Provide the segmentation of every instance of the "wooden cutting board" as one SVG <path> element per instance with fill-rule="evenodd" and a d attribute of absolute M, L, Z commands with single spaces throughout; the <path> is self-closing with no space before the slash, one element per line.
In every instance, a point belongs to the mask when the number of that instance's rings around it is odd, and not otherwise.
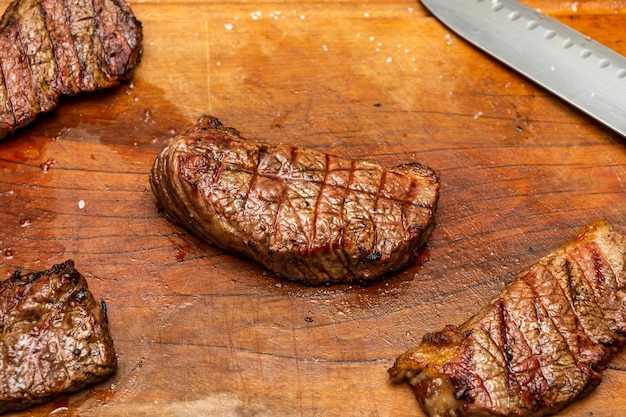
<path fill-rule="evenodd" d="M 327 1 L 137 0 L 130 3 L 144 27 L 144 55 L 132 82 L 108 91 L 65 99 L 62 106 L 0 142 L 0 273 L 7 277 L 17 268 L 40 270 L 72 257 L 96 296 L 106 301 L 120 369 L 110 380 L 83 391 L 14 415 L 29 416 L 424 416 L 408 385 L 391 385 L 386 371 L 398 354 L 417 344 L 424 333 L 466 320 L 518 272 L 573 236 L 588 221 L 604 217 L 626 233 L 626 141 L 459 39 L 413 0 Z M 282 141 L 389 165 L 418 161 L 435 169 L 443 180 L 437 224 L 419 264 L 373 284 L 311 288 L 277 279 L 255 264 L 206 245 L 160 217 L 147 180 L 154 157 L 176 135 L 203 113 L 213 114 L 251 138 Z M 532 0 L 527 3 L 626 55 L 626 0 Z M 626 411 L 626 354 L 622 351 L 611 363 L 598 390 L 560 413 L 564 416 L 622 416 Z"/>

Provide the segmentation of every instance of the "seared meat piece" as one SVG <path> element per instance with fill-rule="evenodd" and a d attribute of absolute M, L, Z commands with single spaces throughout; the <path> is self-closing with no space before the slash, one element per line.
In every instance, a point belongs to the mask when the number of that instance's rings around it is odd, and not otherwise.
<path fill-rule="evenodd" d="M 570 241 L 545 257 L 522 273 L 483 309 L 461 326 L 448 326 L 441 332 L 425 335 L 420 345 L 400 356 L 388 373 L 396 383 L 405 379 L 414 386 L 415 393 L 424 410 L 432 417 L 491 416 L 543 416 L 556 413 L 568 404 L 593 390 L 601 381 L 600 371 L 605 368 L 616 347 L 623 344 L 626 331 L 626 275 L 625 270 L 626 240 L 605 221 L 596 221 L 586 226 Z"/>
<path fill-rule="evenodd" d="M 15 0 L 8 7 L 0 21 L 0 138 L 32 121 L 38 113 L 46 112 L 57 106 L 59 96 L 76 94 L 85 91 L 92 91 L 113 86 L 127 78 L 140 57 L 142 34 L 141 26 L 124 0 Z"/>
<path fill-rule="evenodd" d="M 197 123 L 178 136 L 156 159 L 150 177 L 153 192 L 169 217 L 200 237 L 220 247 L 250 257 L 281 276 L 311 284 L 368 280 L 403 267 L 411 263 L 433 227 L 434 212 L 438 197 L 438 178 L 431 169 L 416 163 L 387 169 L 372 163 L 356 161 L 284 144 L 273 145 L 246 141 L 235 129 L 224 127 L 217 118 L 202 115 Z"/>
<path fill-rule="evenodd" d="M 102 380 L 116 371 L 117 362 L 105 313 L 88 289 L 86 280 L 74 267 L 73 261 L 69 260 L 46 271 L 21 275 L 18 270 L 11 278 L 0 283 L 0 412 L 22 409 L 34 404 L 44 402 L 58 395 L 78 390 L 85 386 Z"/>

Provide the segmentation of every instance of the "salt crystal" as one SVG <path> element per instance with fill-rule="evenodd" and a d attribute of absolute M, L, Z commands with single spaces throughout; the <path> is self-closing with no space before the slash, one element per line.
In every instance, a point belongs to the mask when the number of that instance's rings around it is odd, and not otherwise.
<path fill-rule="evenodd" d="M 81 200 L 78 201 L 78 206 L 80 210 L 84 209 L 85 205 L 85 201 L 81 199 Z"/>
<path fill-rule="evenodd" d="M 233 29 L 233 25 L 229 23 L 224 26 L 226 30 L 230 30 L 229 31 Z"/>
<path fill-rule="evenodd" d="M 56 159 L 50 158 L 47 161 L 41 164 L 40 165 L 41 168 L 43 173 L 47 173 L 51 167 L 57 163 Z"/>

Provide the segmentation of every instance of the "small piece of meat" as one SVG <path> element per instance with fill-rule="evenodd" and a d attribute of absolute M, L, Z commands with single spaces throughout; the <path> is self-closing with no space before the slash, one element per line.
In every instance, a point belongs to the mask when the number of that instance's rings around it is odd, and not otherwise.
<path fill-rule="evenodd" d="M 178 136 L 156 159 L 150 177 L 153 192 L 168 216 L 198 236 L 220 247 L 250 257 L 284 278 L 312 284 L 371 280 L 406 266 L 415 260 L 417 254 L 434 225 L 434 214 L 438 196 L 439 183 L 436 174 L 429 168 L 416 163 L 387 169 L 372 163 L 356 161 L 284 144 L 273 145 L 246 141 L 237 130 L 223 126 L 219 120 L 210 116 L 201 116 L 197 123 Z"/>
<path fill-rule="evenodd" d="M 448 326 L 441 332 L 426 335 L 418 346 L 400 356 L 389 371 L 393 381 L 399 382 L 406 379 L 413 387 L 420 404 L 430 417 L 493 416 L 544 416 L 556 413 L 568 404 L 592 391 L 601 381 L 600 371 L 606 367 L 612 354 L 625 342 L 626 328 L 626 240 L 607 221 L 598 220 L 587 225 L 571 240 L 520 274 L 482 310 L 461 326 Z"/>
<path fill-rule="evenodd" d="M 117 361 L 105 314 L 101 305 L 88 289 L 86 280 L 75 268 L 71 259 L 46 271 L 26 274 L 22 276 L 18 270 L 10 279 L 0 282 L 0 413 L 22 409 L 34 404 L 45 402 L 59 395 L 75 391 L 104 379 L 116 371 Z"/>
<path fill-rule="evenodd" d="M 15 0 L 8 7 L 0 21 L 0 138 L 29 123 L 39 114 L 55 108 L 61 95 L 70 95 L 112 87 L 129 78 L 141 55 L 142 27 L 125 0 Z"/>

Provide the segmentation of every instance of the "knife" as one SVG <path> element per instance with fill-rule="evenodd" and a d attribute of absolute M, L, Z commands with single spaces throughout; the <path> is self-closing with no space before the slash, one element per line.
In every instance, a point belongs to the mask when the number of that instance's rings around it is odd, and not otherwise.
<path fill-rule="evenodd" d="M 583 34 L 515 0 L 421 0 L 425 7 L 436 17 L 452 30 L 471 43 L 529 78 L 561 98 L 622 135 L 626 137 L 626 58 Z"/>

